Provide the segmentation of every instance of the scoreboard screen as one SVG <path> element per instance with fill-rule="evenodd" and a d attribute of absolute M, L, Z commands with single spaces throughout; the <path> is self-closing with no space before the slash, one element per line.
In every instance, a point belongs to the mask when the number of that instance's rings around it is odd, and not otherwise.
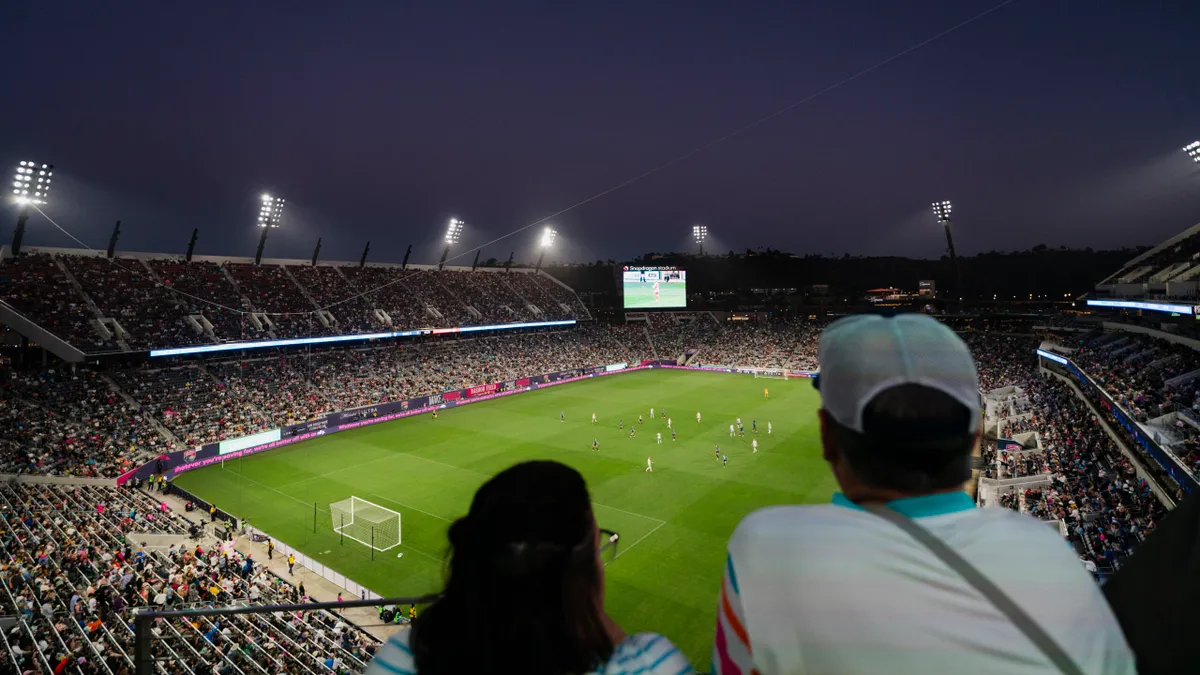
<path fill-rule="evenodd" d="M 686 307 L 686 271 L 672 266 L 623 266 L 622 274 L 623 305 L 625 309 L 662 309 Z"/>

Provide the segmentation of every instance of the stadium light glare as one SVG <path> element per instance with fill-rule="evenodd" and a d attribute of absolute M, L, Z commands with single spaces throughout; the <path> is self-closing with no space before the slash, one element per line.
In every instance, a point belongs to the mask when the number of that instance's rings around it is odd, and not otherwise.
<path fill-rule="evenodd" d="M 52 166 L 48 164 L 41 164 L 39 170 L 37 163 L 31 161 L 23 160 L 15 168 L 12 181 L 14 201 L 22 205 L 40 205 L 46 203 L 49 195 L 50 183 L 49 176 L 52 176 Z"/>
<path fill-rule="evenodd" d="M 257 226 L 265 228 L 276 228 L 280 227 L 285 200 L 281 198 L 276 198 L 265 192 L 261 197 L 261 205 L 258 217 Z"/>
<path fill-rule="evenodd" d="M 461 237 L 461 234 L 465 224 L 465 222 L 452 217 L 449 221 L 445 237 L 445 243 L 449 245 L 458 243 Z"/>
<path fill-rule="evenodd" d="M 1183 149 L 1194 162 L 1200 163 L 1200 139 L 1187 145 Z"/>
<path fill-rule="evenodd" d="M 933 210 L 939 222 L 945 222 L 951 220 L 951 216 L 952 206 L 950 201 L 944 200 L 942 201 L 932 203 Z"/>
<path fill-rule="evenodd" d="M 703 225 L 693 225 L 693 237 L 696 242 L 701 244 L 707 239 L 707 227 Z"/>
<path fill-rule="evenodd" d="M 541 240 L 541 246 L 544 248 L 548 248 L 553 245 L 557 234 L 556 230 L 550 226 L 546 226 L 543 231 L 543 234 Z"/>

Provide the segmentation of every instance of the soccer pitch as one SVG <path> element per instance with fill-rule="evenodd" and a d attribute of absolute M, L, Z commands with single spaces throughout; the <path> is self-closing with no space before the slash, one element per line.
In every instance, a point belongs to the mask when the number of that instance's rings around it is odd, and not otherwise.
<path fill-rule="evenodd" d="M 467 512 L 473 493 L 486 479 L 514 463 L 531 459 L 555 459 L 577 468 L 587 480 L 600 526 L 620 533 L 619 553 L 606 567 L 607 610 L 627 632 L 657 631 L 674 640 L 700 670 L 708 669 L 727 539 L 743 515 L 767 505 L 828 501 L 836 485 L 821 457 L 815 412 L 820 402 L 809 380 L 756 379 L 748 375 L 658 369 L 585 380 L 440 411 L 438 420 L 425 415 L 344 432 L 179 475 L 176 483 L 377 592 L 405 597 L 439 590 L 449 523 Z M 354 495 L 402 513 L 402 545 L 372 558 L 369 548 L 334 534 L 328 505 Z M 648 417 L 652 405 L 657 416 L 664 405 L 679 436 L 673 443 L 665 419 Z M 728 427 L 740 415 L 746 436 L 730 439 Z M 726 468 L 713 456 L 716 444 L 729 457 Z M 654 458 L 654 473 L 644 472 L 647 456 Z M 752 455 L 751 440 L 759 440 L 759 452 Z M 664 432 L 663 445 L 656 444 L 655 432 Z M 758 420 L 759 433 L 751 432 L 751 420 Z M 629 438 L 630 425 L 638 427 L 636 438 Z M 599 440 L 599 452 L 591 451 L 593 438 Z"/>
<path fill-rule="evenodd" d="M 628 309 L 643 308 L 681 308 L 686 307 L 686 284 L 679 282 L 668 283 L 664 282 L 660 284 L 660 298 L 656 303 L 653 292 L 653 283 L 623 282 L 624 307 Z"/>

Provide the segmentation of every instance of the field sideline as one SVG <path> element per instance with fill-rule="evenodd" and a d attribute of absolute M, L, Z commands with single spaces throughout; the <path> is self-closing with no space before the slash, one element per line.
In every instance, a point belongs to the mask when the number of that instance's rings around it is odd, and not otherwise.
<path fill-rule="evenodd" d="M 815 413 L 820 401 L 808 380 L 760 380 L 747 375 L 659 369 L 581 381 L 440 411 L 437 421 L 428 415 L 352 430 L 182 474 L 174 482 L 381 594 L 416 595 L 439 590 L 448 523 L 466 513 L 476 487 L 500 470 L 526 459 L 556 459 L 577 468 L 588 481 L 600 526 L 621 533 L 617 557 L 606 568 L 608 612 L 628 631 L 661 631 L 678 644 L 701 670 L 708 668 L 726 540 L 743 515 L 766 505 L 828 501 L 836 485 L 820 456 Z M 328 505 L 353 494 L 402 513 L 402 545 L 371 560 L 369 548 L 348 540 L 342 545 L 333 530 Z M 649 407 L 666 408 L 680 439 L 672 443 L 665 419 L 649 420 Z M 747 436 L 730 440 L 727 427 L 740 415 Z M 715 444 L 730 458 L 727 468 L 713 457 Z M 646 420 L 632 440 L 627 433 L 640 414 Z M 644 472 L 647 455 L 654 458 L 654 474 Z M 750 454 L 753 438 L 759 440 L 759 453 Z M 752 434 L 750 420 L 758 420 L 759 434 Z M 600 452 L 590 450 L 593 438 L 600 442 Z M 766 421 L 773 422 L 774 434 L 766 435 Z M 655 443 L 658 430 L 664 433 L 663 446 Z M 600 423 L 589 422 L 594 411 Z"/>

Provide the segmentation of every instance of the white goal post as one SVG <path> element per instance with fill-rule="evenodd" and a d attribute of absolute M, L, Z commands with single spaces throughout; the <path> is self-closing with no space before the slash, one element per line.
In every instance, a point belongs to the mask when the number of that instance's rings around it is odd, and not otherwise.
<path fill-rule="evenodd" d="M 775 369 L 753 368 L 751 370 L 756 379 L 762 378 L 765 379 L 781 379 L 785 380 L 789 379 L 787 371 L 783 369 Z"/>
<path fill-rule="evenodd" d="M 330 504 L 333 530 L 341 535 L 378 551 L 386 551 L 401 544 L 401 517 L 400 513 L 352 495 L 347 499 Z"/>

